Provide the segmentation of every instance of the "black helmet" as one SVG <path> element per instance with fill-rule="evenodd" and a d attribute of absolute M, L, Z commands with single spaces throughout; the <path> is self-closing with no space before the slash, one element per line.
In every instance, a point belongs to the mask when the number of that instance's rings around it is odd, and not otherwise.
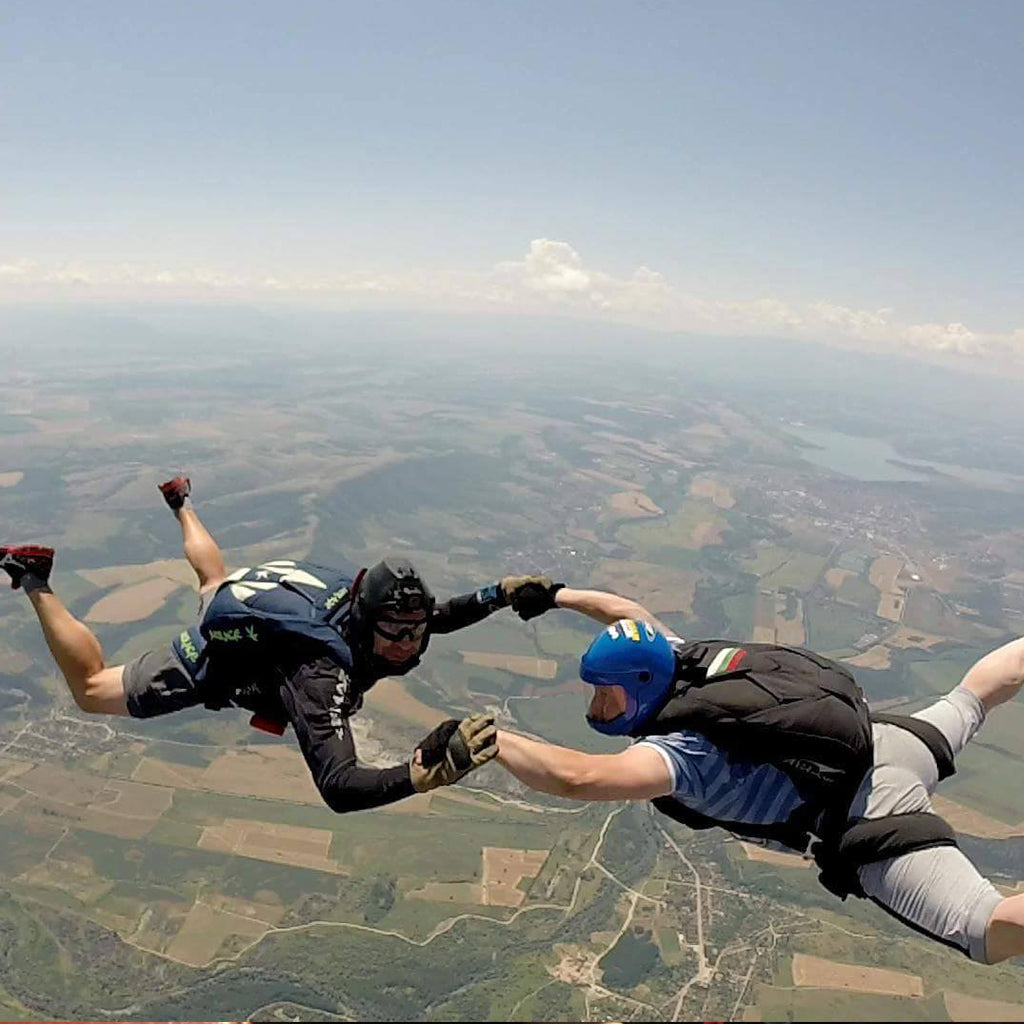
<path fill-rule="evenodd" d="M 406 559 L 383 559 L 364 571 L 358 583 L 355 599 L 355 613 L 359 648 L 374 675 L 399 675 L 409 671 L 417 665 L 429 639 L 429 624 L 435 601 L 434 596 L 412 564 Z M 374 632 L 379 631 L 385 636 L 399 638 L 404 630 L 397 633 L 377 629 L 379 623 L 394 615 L 412 616 L 421 613 L 425 629 L 419 653 L 401 664 L 390 662 L 373 654 Z M 419 630 L 414 621 L 407 628 L 410 632 Z"/>
<path fill-rule="evenodd" d="M 387 617 L 388 613 L 401 614 L 411 614 L 421 611 L 428 618 L 433 608 L 435 598 L 411 562 L 405 559 L 384 559 L 365 571 L 356 599 L 363 619 L 371 621 Z"/>

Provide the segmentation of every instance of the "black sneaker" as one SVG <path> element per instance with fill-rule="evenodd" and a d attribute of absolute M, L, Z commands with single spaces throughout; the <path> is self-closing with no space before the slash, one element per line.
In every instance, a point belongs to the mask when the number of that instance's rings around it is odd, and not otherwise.
<path fill-rule="evenodd" d="M 183 507 L 185 499 L 190 496 L 190 478 L 179 476 L 158 486 L 167 504 L 172 510 L 176 511 Z"/>
<path fill-rule="evenodd" d="M 54 549 L 36 545 L 24 545 L 20 546 L 0 546 L 0 567 L 6 571 L 12 580 L 11 589 L 20 589 L 25 573 L 30 573 L 43 583 L 47 583 L 53 566 Z"/>

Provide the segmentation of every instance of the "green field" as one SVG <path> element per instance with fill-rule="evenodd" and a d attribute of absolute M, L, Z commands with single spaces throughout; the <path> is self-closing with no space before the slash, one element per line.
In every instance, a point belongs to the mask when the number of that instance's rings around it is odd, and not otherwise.
<path fill-rule="evenodd" d="M 178 821 L 164 814 L 147 836 L 153 842 L 179 846 L 195 849 L 202 834 L 201 826 Z"/>
<path fill-rule="evenodd" d="M 837 592 L 837 598 L 842 601 L 847 602 L 873 615 L 878 606 L 879 592 L 864 576 L 856 576 L 844 579 Z"/>
<path fill-rule="evenodd" d="M 124 664 L 151 650 L 165 650 L 186 623 L 178 625 L 171 623 L 165 625 L 147 626 L 143 623 L 135 623 L 135 628 L 126 641 L 110 654 L 108 660 L 109 664 Z M 111 630 L 110 626 L 99 625 L 94 629 L 102 643 L 104 633 Z M 116 627 L 120 630 L 125 627 Z"/>
<path fill-rule="evenodd" d="M 972 617 L 957 614 L 951 604 L 950 599 L 944 598 L 935 592 L 921 588 L 912 588 L 908 593 L 902 621 L 908 628 L 976 643 L 1000 636 L 1000 629 L 984 624 Z"/>
<path fill-rule="evenodd" d="M 859 1021 L 942 1021 L 950 1019 L 946 1013 L 940 995 L 929 999 L 904 998 L 830 990 L 806 989 L 785 990 L 763 985 L 757 988 L 757 1005 L 765 1021 L 784 1021 L 817 1022 L 830 1020 Z"/>
<path fill-rule="evenodd" d="M 600 735 L 588 726 L 585 716 L 590 694 L 582 691 L 578 693 L 560 693 L 555 695 L 514 701 L 510 705 L 517 720 L 525 730 L 541 736 L 549 742 L 594 752 L 612 752 L 623 747 L 623 741 Z"/>
<path fill-rule="evenodd" d="M 957 774 L 942 784 L 942 795 L 978 810 L 1010 825 L 1017 825 L 1024 821 L 1024 788 L 1018 782 L 1024 769 L 1024 759 L 1018 754 L 1008 754 L 999 749 L 987 748 L 984 728 L 957 759 Z"/>
<path fill-rule="evenodd" d="M 725 527 L 725 519 L 710 503 L 688 500 L 683 502 L 677 511 L 661 518 L 622 523 L 616 531 L 616 539 L 631 548 L 639 559 L 658 562 L 661 549 L 694 548 L 698 546 L 694 539 L 694 530 L 703 523 Z"/>
<path fill-rule="evenodd" d="M 63 859 L 83 858 L 92 863 L 96 876 L 120 882 L 142 884 L 159 887 L 167 892 L 169 897 L 199 884 L 205 879 L 217 878 L 226 873 L 228 862 L 224 855 L 201 850 L 187 849 L 145 840 L 131 840 L 82 830 L 70 832 L 60 845 Z"/>
<path fill-rule="evenodd" d="M 865 634 L 869 632 L 878 632 L 881 628 L 873 618 L 869 618 L 849 607 L 835 602 L 808 602 L 806 608 L 806 618 L 808 625 L 807 647 L 823 653 L 841 650 L 850 647 Z"/>
<path fill-rule="evenodd" d="M 425 937 L 443 921 L 459 914 L 470 913 L 500 921 L 506 920 L 512 912 L 509 908 L 484 906 L 474 901 L 432 901 L 399 895 L 390 910 L 382 916 L 373 918 L 373 925 L 382 929 L 394 930 L 414 937 Z M 337 919 L 358 919 L 353 913 L 354 908 L 341 905 L 335 915 Z M 408 885 L 409 889 L 417 889 L 418 885 Z"/>
<path fill-rule="evenodd" d="M 55 841 L 60 837 L 62 829 L 60 822 L 31 817 L 31 818 L 8 812 L 2 820 L 4 827 L 0 828 L 0 876 L 12 879 L 40 863 Z"/>
<path fill-rule="evenodd" d="M 911 662 L 908 667 L 908 677 L 916 693 L 931 693 L 939 695 L 946 693 L 958 685 L 967 671 L 981 655 L 971 654 L 957 657 L 932 660 L 924 660 Z"/>
<path fill-rule="evenodd" d="M 655 929 L 654 936 L 657 942 L 661 958 L 666 965 L 673 966 L 683 962 L 684 957 L 679 941 L 678 933 L 674 928 L 660 926 Z"/>
<path fill-rule="evenodd" d="M 803 552 L 795 552 L 793 557 L 777 570 L 761 580 L 769 583 L 774 587 L 784 589 L 788 588 L 803 592 L 811 589 L 820 577 L 827 564 L 827 560 L 821 556 Z"/>
<path fill-rule="evenodd" d="M 502 610 L 483 622 L 453 634 L 432 636 L 429 657 L 433 657 L 435 650 L 452 655 L 461 650 L 467 650 L 496 653 L 536 656 L 536 648 L 532 632 L 532 626 L 522 622 L 508 610 Z"/>
<path fill-rule="evenodd" d="M 343 818 L 324 806 L 291 803 L 279 800 L 261 799 L 197 790 L 177 789 L 174 793 L 173 804 L 164 817 L 180 822 L 200 826 L 220 823 L 226 818 L 250 819 L 282 824 L 333 830 Z"/>
<path fill-rule="evenodd" d="M 109 542 L 116 538 L 125 530 L 126 518 L 113 513 L 74 513 L 70 516 L 65 527 L 61 542 L 63 546 L 81 551 L 106 550 Z"/>
<path fill-rule="evenodd" d="M 975 996 L 1013 1002 L 1022 1000 L 1018 970 L 1011 962 L 993 966 L 978 964 L 960 955 L 952 956 L 940 946 L 902 929 L 893 927 L 893 921 L 869 906 L 868 925 L 858 921 L 854 926 L 836 912 L 815 915 L 840 927 L 825 927 L 817 931 L 794 935 L 787 943 L 791 950 L 845 963 L 891 969 L 922 977 L 926 1002 L 948 989 Z M 776 976 L 774 983 L 780 986 L 792 984 L 789 963 Z M 878 925 L 879 935 L 872 934 L 874 924 Z M 807 995 L 816 991 L 808 988 Z"/>
<path fill-rule="evenodd" d="M 737 595 L 727 598 L 722 601 L 723 608 L 729 620 L 729 636 L 738 640 L 744 640 L 750 638 L 753 633 L 757 603 L 759 595 L 755 590 L 749 593 Z"/>
<path fill-rule="evenodd" d="M 753 556 L 739 559 L 739 565 L 742 571 L 747 572 L 762 578 L 776 571 L 792 558 L 794 552 L 788 549 L 771 545 L 757 545 Z"/>
<path fill-rule="evenodd" d="M 179 742 L 166 742 L 158 740 L 147 746 L 145 753 L 147 757 L 153 758 L 187 766 L 199 768 L 208 767 L 223 752 L 219 747 L 209 746 L 200 746 Z"/>
<path fill-rule="evenodd" d="M 357 869 L 383 870 L 422 878 L 450 881 L 479 881 L 481 869 L 481 850 L 483 846 L 537 849 L 548 849 L 556 842 L 558 831 L 555 823 L 545 820 L 536 823 L 491 821 L 484 822 L 447 819 L 442 830 L 433 821 L 421 819 L 410 822 L 396 816 L 387 828 L 376 828 L 366 834 L 362 829 L 350 836 L 350 848 L 343 848 L 344 861 Z"/>
<path fill-rule="evenodd" d="M 970 745 L 992 748 L 998 752 L 1024 759 L 1024 693 L 1012 701 L 1002 705 L 987 715 L 984 725 Z"/>
<path fill-rule="evenodd" d="M 484 694 L 499 698 L 522 693 L 530 685 L 547 685 L 547 681 L 538 680 L 500 669 L 481 666 L 466 663 L 458 652 L 447 651 L 436 655 L 431 651 L 430 663 L 415 677 L 408 679 L 405 685 L 409 693 L 430 706 L 445 708 L 473 706 L 475 699 L 471 694 Z M 522 652 L 529 657 L 537 657 L 536 651 Z M 468 645 L 466 650 L 478 650 Z M 429 686 L 422 681 L 429 678 Z"/>
<path fill-rule="evenodd" d="M 482 822 L 493 821 L 505 824 L 538 824 L 537 813 L 512 806 L 495 798 L 490 788 L 501 779 L 500 771 L 497 767 L 487 769 L 453 788 L 444 788 L 434 792 L 430 809 L 430 816 L 433 821 L 440 817 Z M 467 803 L 463 798 L 472 786 L 472 804 Z"/>
<path fill-rule="evenodd" d="M 558 659 L 577 661 L 590 644 L 600 627 L 598 623 L 575 616 L 570 620 L 581 623 L 576 628 L 560 624 L 570 617 L 564 613 L 559 616 L 547 616 L 537 622 L 537 640 L 542 656 Z"/>
<path fill-rule="evenodd" d="M 827 564 L 827 559 L 819 555 L 798 551 L 790 551 L 779 548 L 764 552 L 760 552 L 752 567 L 749 563 L 741 563 L 745 569 L 759 576 L 761 584 L 780 589 L 792 589 L 803 592 L 812 588 Z"/>

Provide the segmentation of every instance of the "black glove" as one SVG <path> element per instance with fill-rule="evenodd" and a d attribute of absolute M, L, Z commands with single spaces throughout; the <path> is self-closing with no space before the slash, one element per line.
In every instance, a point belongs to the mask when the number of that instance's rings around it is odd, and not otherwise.
<path fill-rule="evenodd" d="M 556 607 L 555 596 L 558 590 L 563 588 L 565 584 L 553 583 L 547 576 L 506 576 L 501 581 L 500 586 L 507 602 L 520 617 L 525 621 L 538 616 Z"/>
<path fill-rule="evenodd" d="M 416 748 L 421 756 L 417 759 L 424 768 L 430 768 L 440 763 L 444 758 L 451 738 L 458 730 L 460 722 L 456 719 L 447 719 L 434 728 L 427 736 L 422 739 Z"/>
<path fill-rule="evenodd" d="M 498 752 L 493 715 L 478 714 L 459 721 L 452 719 L 442 722 L 421 741 L 410 765 L 410 778 L 417 792 L 425 792 L 441 786 L 450 785 L 493 758 Z"/>

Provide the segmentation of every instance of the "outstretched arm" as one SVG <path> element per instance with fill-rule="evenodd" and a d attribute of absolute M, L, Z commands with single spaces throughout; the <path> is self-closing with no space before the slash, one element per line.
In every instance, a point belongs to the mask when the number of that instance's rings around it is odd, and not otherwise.
<path fill-rule="evenodd" d="M 529 739 L 520 735 L 500 730 L 498 734 L 498 761 L 512 774 L 531 789 L 553 795 L 582 800 L 610 801 L 628 799 L 651 799 L 671 794 L 674 784 L 668 765 L 658 751 L 648 746 L 638 745 L 614 755 L 595 755 Z"/>
<path fill-rule="evenodd" d="M 592 590 L 581 590 L 564 587 L 555 594 L 555 602 L 557 607 L 579 612 L 604 624 L 610 624 L 621 619 L 640 619 L 648 622 L 661 633 L 669 635 L 673 632 L 656 618 L 650 611 L 631 599 L 607 592 Z"/>
<path fill-rule="evenodd" d="M 1006 644 L 986 655 L 973 665 L 962 680 L 962 685 L 973 693 L 981 700 L 986 712 L 1016 696 L 1024 683 L 1024 637 Z"/>
<path fill-rule="evenodd" d="M 335 705 L 336 686 L 341 685 L 338 666 L 329 659 L 318 659 L 299 667 L 282 680 L 280 691 L 282 702 L 295 731 L 302 753 L 324 802 L 335 812 L 341 813 L 378 807 L 409 797 L 415 792 L 408 763 L 385 768 L 373 768 L 358 763 L 347 710 Z"/>
<path fill-rule="evenodd" d="M 506 607 L 507 601 L 499 583 L 494 583 L 473 592 L 455 596 L 435 606 L 431 620 L 430 631 L 436 634 L 453 632 L 481 621 L 499 609 Z"/>
<path fill-rule="evenodd" d="M 638 602 L 609 592 L 575 589 L 553 583 L 545 577 L 505 577 L 502 581 L 468 594 L 457 596 L 436 606 L 431 623 L 431 631 L 435 633 L 449 633 L 480 621 L 497 610 L 510 604 L 523 619 L 530 619 L 553 607 L 576 611 L 604 624 L 610 624 L 620 619 L 628 618 L 645 620 L 665 635 L 673 632 Z"/>
<path fill-rule="evenodd" d="M 431 789 L 452 784 L 492 759 L 497 752 L 493 716 L 476 715 L 461 721 L 447 719 L 422 739 L 409 762 L 385 768 L 369 767 L 358 763 L 349 720 L 353 708 L 349 697 L 347 676 L 332 659 L 322 658 L 298 666 L 281 679 L 280 696 L 318 790 L 329 808 L 339 813 L 379 807 Z"/>
<path fill-rule="evenodd" d="M 480 621 L 499 609 L 512 605 L 522 618 L 529 619 L 554 607 L 554 596 L 562 586 L 543 576 L 507 576 L 496 582 L 471 593 L 457 596 L 435 606 L 430 629 L 435 633 L 449 633 Z"/>

